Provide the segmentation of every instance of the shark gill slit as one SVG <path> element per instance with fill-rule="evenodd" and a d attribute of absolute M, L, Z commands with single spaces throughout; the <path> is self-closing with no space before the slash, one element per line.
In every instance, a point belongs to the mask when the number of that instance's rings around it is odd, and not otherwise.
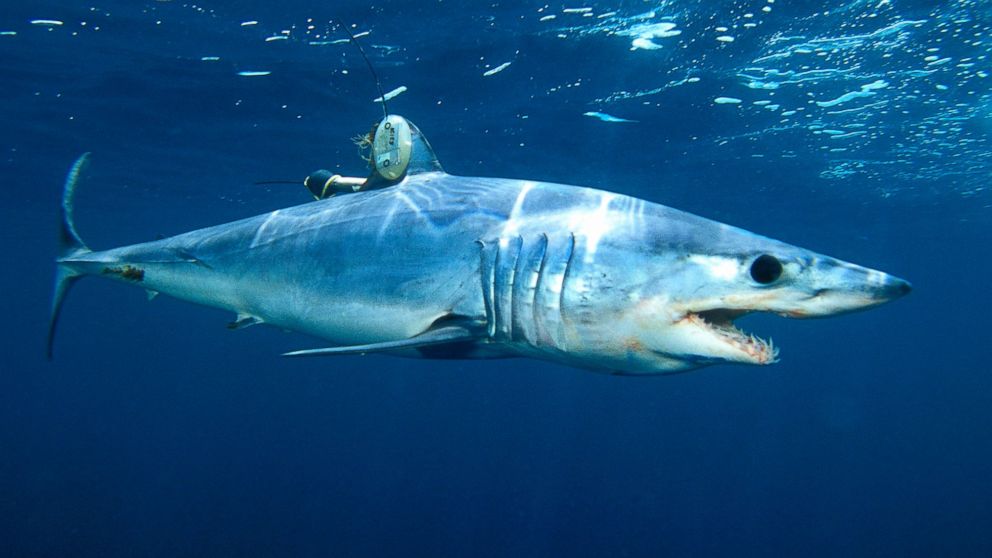
<path fill-rule="evenodd" d="M 531 241 L 523 241 L 521 255 L 517 259 L 512 299 L 512 340 L 517 341 L 524 341 L 532 345 L 536 345 L 535 324 L 536 311 L 535 304 L 535 295 L 537 286 L 540 280 L 540 273 L 546 257 L 547 249 L 547 236 L 542 234 L 537 236 Z"/>
<path fill-rule="evenodd" d="M 536 345 L 540 345 L 545 344 L 549 337 L 546 332 L 546 327 L 544 323 L 544 316 L 545 310 L 542 304 L 542 297 L 540 296 L 543 291 L 545 282 L 547 277 L 545 273 L 549 265 L 549 258 L 552 257 L 550 246 L 550 239 L 546 233 L 541 233 L 541 238 L 542 252 L 541 259 L 530 295 L 531 313 L 531 322 L 533 326 L 531 344 Z"/>
<path fill-rule="evenodd" d="M 564 316 L 563 311 L 568 283 L 575 257 L 576 235 L 556 239 L 542 233 L 532 241 L 526 241 L 522 236 L 502 237 L 492 241 L 480 241 L 480 279 L 487 324 L 487 335 L 494 342 L 522 341 L 536 348 L 548 347 L 566 352 Z"/>
<path fill-rule="evenodd" d="M 480 279 L 486 317 L 487 336 L 492 340 L 495 336 L 496 327 L 495 308 L 495 265 L 498 249 L 498 242 L 494 244 L 485 242 L 480 240 Z"/>
<path fill-rule="evenodd" d="M 540 348 L 549 348 L 565 351 L 562 308 L 564 281 L 572 257 L 573 245 L 573 237 L 550 237 L 542 235 L 546 242 L 543 258 L 533 293 L 533 316 L 534 324 L 533 339 L 529 342 L 534 346 Z"/>
<path fill-rule="evenodd" d="M 496 340 L 501 341 L 512 341 L 513 313 L 513 288 L 515 280 L 516 264 L 521 254 L 522 248 L 522 237 L 517 236 L 512 238 L 500 240 L 496 260 L 495 295 Z"/>
<path fill-rule="evenodd" d="M 566 290 L 568 287 L 568 282 L 572 267 L 576 250 L 576 239 L 574 233 L 570 233 L 569 236 L 567 256 L 561 280 L 559 295 L 558 312 L 559 316 L 558 325 L 558 345 L 563 351 L 567 351 L 567 347 L 565 343 L 564 318 L 564 313 Z"/>

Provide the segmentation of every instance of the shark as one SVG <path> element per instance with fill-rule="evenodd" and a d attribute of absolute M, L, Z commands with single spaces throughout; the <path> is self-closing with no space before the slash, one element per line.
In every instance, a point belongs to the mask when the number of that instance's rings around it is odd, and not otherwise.
<path fill-rule="evenodd" d="M 389 167 L 389 151 L 372 155 L 372 171 L 361 190 L 157 240 L 105 250 L 91 250 L 81 239 L 73 220 L 74 195 L 89 154 L 78 159 L 66 177 L 60 213 L 60 235 L 48 338 L 49 359 L 63 303 L 72 284 L 86 276 L 105 278 L 233 313 L 232 330 L 262 323 L 326 340 L 326 346 L 287 352 L 290 358 L 380 353 L 395 356 L 440 359 L 532 358 L 618 375 L 674 374 L 717 364 L 769 365 L 778 361 L 779 350 L 773 342 L 741 330 L 735 322 L 748 314 L 769 313 L 789 318 L 817 318 L 871 308 L 909 293 L 911 286 L 906 280 L 659 204 L 600 189 L 528 180 L 458 176 L 446 173 L 426 138 L 411 122 L 391 114 L 394 130 L 405 124 L 405 168 Z"/>

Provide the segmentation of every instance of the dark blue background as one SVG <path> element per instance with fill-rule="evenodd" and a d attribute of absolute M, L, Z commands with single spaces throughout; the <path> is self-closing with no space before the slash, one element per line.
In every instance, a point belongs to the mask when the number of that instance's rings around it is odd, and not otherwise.
<path fill-rule="evenodd" d="M 961 125 L 973 144 L 913 155 L 895 170 L 828 180 L 820 174 L 836 162 L 805 134 L 761 132 L 776 124 L 710 101 L 714 96 L 746 96 L 731 69 L 744 64 L 778 31 L 831 4 L 776 5 L 761 34 L 701 63 L 701 86 L 607 106 L 589 102 L 619 90 L 647 89 L 669 80 L 666 68 L 691 65 L 695 55 L 669 51 L 629 52 L 629 38 L 568 31 L 564 40 L 537 20 L 540 3 L 403 2 L 325 7 L 320 3 L 201 4 L 110 2 L 95 10 L 65 2 L 5 2 L 0 25 L 18 34 L 0 37 L 0 142 L 3 347 L 0 374 L 0 555 L 76 556 L 659 555 L 992 555 L 992 389 L 988 327 L 990 239 L 989 90 L 913 93 L 915 83 L 890 93 L 905 104 L 868 122 L 880 135 L 852 150 L 865 160 L 886 163 L 905 145 L 919 144 L 918 125 L 956 102 L 985 112 Z M 352 46 L 308 46 L 297 30 L 335 16 L 356 24 L 387 89 L 409 86 L 390 106 L 424 130 L 450 173 L 521 177 L 595 186 L 644 197 L 909 278 L 916 288 L 907 299 L 863 314 L 807 323 L 752 316 L 744 325 L 782 346 L 782 363 L 768 368 L 720 367 L 674 377 L 610 377 L 534 361 L 430 362 L 372 356 L 288 361 L 277 355 L 318 342 L 264 327 L 228 332 L 229 315 L 101 281 L 83 281 L 67 303 L 53 363 L 43 359 L 59 192 L 67 166 L 83 150 L 95 153 L 77 200 L 77 224 L 88 244 L 101 249 L 188 230 L 306 201 L 302 188 L 253 186 L 255 179 L 296 178 L 322 166 L 360 174 L 362 165 L 348 139 L 379 119 L 372 82 Z M 875 29 L 898 19 L 929 18 L 915 49 L 941 31 L 931 6 L 906 4 L 865 23 Z M 836 19 L 805 23 L 811 36 L 854 33 L 870 5 L 854 2 Z M 762 6 L 685 2 L 672 14 L 687 30 L 707 22 L 707 11 L 737 13 Z M 597 109 L 641 122 L 610 125 L 581 115 Z M 293 40 L 265 43 L 262 38 L 297 24 Z M 621 15 L 645 12 L 652 4 L 617 2 Z M 53 31 L 28 23 L 38 17 L 66 21 Z M 486 79 L 481 72 L 510 59 L 514 65 Z M 272 70 L 270 77 L 244 78 L 237 70 Z M 722 137 L 754 132 L 757 139 L 722 143 Z M 556 25 L 576 22 L 555 3 Z M 548 93 L 581 77 L 583 85 Z M 787 147 L 796 157 L 772 157 Z"/>

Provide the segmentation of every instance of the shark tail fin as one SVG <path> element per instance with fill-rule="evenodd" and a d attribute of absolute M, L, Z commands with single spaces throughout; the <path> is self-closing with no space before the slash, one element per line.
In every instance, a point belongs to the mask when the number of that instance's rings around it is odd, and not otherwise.
<path fill-rule="evenodd" d="M 75 190 L 80 177 L 88 164 L 90 153 L 85 153 L 74 162 L 67 175 L 60 208 L 58 251 L 56 262 L 56 269 L 46 348 L 46 354 L 49 360 L 52 358 L 54 338 L 57 324 L 64 300 L 75 281 L 83 275 L 69 266 L 64 260 L 90 251 L 81 239 L 76 230 L 73 217 L 74 200 Z"/>

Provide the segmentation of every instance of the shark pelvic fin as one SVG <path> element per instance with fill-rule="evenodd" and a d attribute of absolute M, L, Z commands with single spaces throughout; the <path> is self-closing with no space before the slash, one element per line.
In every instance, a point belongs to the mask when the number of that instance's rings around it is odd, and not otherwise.
<path fill-rule="evenodd" d="M 485 336 L 460 326 L 445 326 L 434 329 L 430 329 L 423 333 L 407 339 L 361 345 L 322 348 L 318 349 L 302 350 L 285 353 L 282 355 L 287 357 L 345 355 L 375 353 L 470 341 L 479 339 Z"/>
<path fill-rule="evenodd" d="M 81 274 L 63 263 L 64 259 L 91 251 L 81 240 L 75 227 L 73 215 L 75 191 L 78 182 L 89 161 L 89 153 L 85 153 L 74 162 L 66 177 L 60 209 L 58 248 L 55 277 L 46 346 L 46 355 L 50 361 L 52 357 L 54 338 L 63 303 L 72 285 L 80 278 Z"/>
<path fill-rule="evenodd" d="M 234 321 L 228 323 L 226 328 L 233 330 L 242 329 L 254 325 L 263 323 L 263 320 L 257 317 L 247 314 L 239 313 Z"/>

